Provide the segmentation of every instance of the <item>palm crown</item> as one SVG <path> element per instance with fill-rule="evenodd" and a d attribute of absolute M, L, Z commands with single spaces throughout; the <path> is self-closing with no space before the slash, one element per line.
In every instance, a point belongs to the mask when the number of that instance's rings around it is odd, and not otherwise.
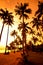
<path fill-rule="evenodd" d="M 38 9 L 35 14 L 36 16 L 37 14 L 38 19 L 42 16 L 43 12 L 43 3 L 39 1 L 38 8 Z"/>
<path fill-rule="evenodd" d="M 26 22 L 22 23 L 21 21 L 18 27 L 19 30 L 23 30 L 23 28 L 24 28 L 24 31 L 27 33 L 28 32 L 28 29 L 33 30 L 28 26 L 28 23 L 25 23 Z M 24 26 L 24 27 L 23 27 Z"/>
<path fill-rule="evenodd" d="M 28 18 L 28 14 L 26 13 L 31 13 L 31 9 L 26 7 L 28 7 L 28 4 L 26 3 L 22 4 L 22 2 L 20 5 L 16 5 L 16 9 L 15 10 L 17 16 L 17 14 L 20 15 L 20 20 L 23 15 L 26 19 Z"/>
<path fill-rule="evenodd" d="M 32 28 L 33 27 L 37 26 L 36 27 L 37 31 L 39 28 L 40 25 L 41 27 L 41 22 L 36 18 L 34 18 L 33 21 L 31 21 L 33 24 Z"/>
<path fill-rule="evenodd" d="M 10 12 L 6 9 L 7 10 L 0 9 L 0 16 L 4 21 L 2 22 L 6 23 L 9 17 L 10 18 L 12 19 L 13 17 L 12 12 Z"/>

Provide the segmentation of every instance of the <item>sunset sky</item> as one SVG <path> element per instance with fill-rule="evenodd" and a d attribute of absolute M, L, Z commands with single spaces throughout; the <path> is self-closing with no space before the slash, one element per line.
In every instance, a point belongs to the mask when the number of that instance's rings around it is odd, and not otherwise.
<path fill-rule="evenodd" d="M 23 2 L 21 3 L 29 3 L 29 8 L 31 8 L 32 12 L 33 13 L 29 15 L 30 19 L 26 21 L 31 21 L 31 20 L 34 15 L 34 14 L 38 7 L 37 4 L 38 6 L 38 1 L 40 0 L 0 0 L 0 8 L 6 9 L 4 8 L 6 8 L 11 12 L 13 12 L 15 24 L 15 27 L 13 24 L 13 29 L 16 29 L 16 31 L 19 23 L 18 21 L 20 21 L 18 16 L 15 16 L 15 12 L 14 11 L 15 5 L 17 5 L 17 1 L 19 3 Z M 0 47 L 3 46 L 5 46 L 6 42 L 7 32 L 7 26 L 5 25 L 2 36 L 2 39 L 0 43 Z M 8 45 L 12 40 L 13 39 L 14 41 L 14 38 L 10 36 L 10 34 L 9 32 L 9 36 Z M 0 20 L 0 32 L 2 27 L 2 22 L 1 21 L 3 20 Z M 10 26 L 10 31 L 11 33 L 12 29 Z M 41 0 L 39 1 L 43 1 L 43 0 Z M 4 38 L 4 39 L 3 40 L 3 38 Z"/>

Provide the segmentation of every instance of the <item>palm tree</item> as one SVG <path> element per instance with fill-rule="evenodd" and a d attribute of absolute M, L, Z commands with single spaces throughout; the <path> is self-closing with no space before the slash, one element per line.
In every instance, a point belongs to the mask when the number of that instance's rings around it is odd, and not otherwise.
<path fill-rule="evenodd" d="M 14 39 L 16 34 L 16 38 L 14 42 L 15 44 L 15 41 L 18 45 L 20 41 L 20 44 L 22 44 L 22 41 L 20 37 L 14 29 L 11 33 L 11 36 L 14 36 Z"/>
<path fill-rule="evenodd" d="M 22 3 L 19 5 L 20 4 L 16 5 L 15 12 L 16 12 L 16 16 L 17 14 L 20 15 L 20 20 L 22 17 L 23 23 L 23 28 L 22 33 L 23 45 L 23 54 L 24 52 L 24 42 L 25 44 L 24 39 L 25 38 L 26 38 L 26 35 L 23 33 L 25 33 L 24 29 L 25 31 L 24 26 L 24 25 L 28 25 L 24 23 L 24 19 L 26 18 L 27 19 L 28 18 L 28 14 L 32 13 L 31 12 L 31 9 L 26 7 L 28 7 L 28 4 L 26 3 L 22 4 Z M 25 36 L 25 37 L 24 37 L 24 36 Z"/>
<path fill-rule="evenodd" d="M 18 36 L 16 31 L 14 30 L 10 33 L 12 34 L 10 35 L 15 37 L 15 35 Z"/>
<path fill-rule="evenodd" d="M 22 41 L 20 37 L 17 33 L 16 30 L 14 30 L 11 32 L 11 36 L 14 36 L 14 39 L 15 37 L 16 35 L 16 40 L 15 38 L 14 41 L 10 43 L 13 44 L 14 43 L 16 45 L 16 49 L 22 50 L 21 49 L 20 47 L 19 49 L 19 45 L 22 45 Z M 14 48 L 14 50 L 15 50 L 15 49 Z"/>
<path fill-rule="evenodd" d="M 28 23 L 23 22 L 25 23 L 20 22 L 18 29 L 21 30 L 22 30 L 22 34 L 24 43 L 23 43 L 26 47 L 26 33 L 28 33 L 28 29 L 30 29 L 32 32 L 32 30 L 29 26 L 28 28 Z M 23 28 L 24 25 L 24 30 Z M 25 32 L 24 33 L 24 31 L 25 31 Z"/>
<path fill-rule="evenodd" d="M 18 29 L 21 30 L 22 30 L 22 37 L 24 49 L 23 47 L 23 54 L 25 49 L 26 52 L 26 45 L 27 47 L 26 42 L 26 33 L 28 33 L 28 29 L 32 30 L 29 26 L 28 28 L 28 23 L 24 23 L 26 22 L 22 23 L 22 21 L 19 25 Z M 25 32 L 24 33 L 24 31 L 25 31 Z"/>
<path fill-rule="evenodd" d="M 41 24 L 40 20 L 36 19 L 38 18 L 33 18 L 33 20 L 29 23 L 33 23 L 33 26 L 32 26 L 34 29 L 35 25 L 37 30 L 40 28 L 38 27 L 42 25 Z"/>
<path fill-rule="evenodd" d="M 1 39 L 1 38 L 4 26 L 6 17 L 6 13 L 8 12 L 4 11 L 6 10 L 0 9 L 0 16 L 2 20 L 3 18 L 3 24 L 0 36 L 0 41 Z"/>
<path fill-rule="evenodd" d="M 42 16 L 42 23 L 41 21 L 42 30 L 43 32 L 43 2 L 40 2 L 39 0 L 38 5 L 38 9 L 35 14 L 36 17 L 37 15 L 38 21 Z"/>
<path fill-rule="evenodd" d="M 38 18 L 38 21 L 43 14 L 43 3 L 39 1 L 38 4 L 38 9 L 35 14 L 35 16 L 39 17 Z"/>
<path fill-rule="evenodd" d="M 4 24 L 8 25 L 8 29 L 7 34 L 6 46 L 7 48 L 8 39 L 9 29 L 9 25 L 10 27 L 13 23 L 13 17 L 12 12 L 10 12 L 6 9 L 4 16 L 5 14 L 4 18 L 5 16 L 3 24 L 6 23 Z M 5 49 L 5 54 L 6 52 L 6 48 Z M 2 8 L 2 10 L 3 10 L 3 9 Z M 2 18 L 3 18 L 3 17 L 2 16 Z"/>
<path fill-rule="evenodd" d="M 12 14 L 12 12 L 9 13 L 7 10 L 6 8 L 6 10 L 2 9 L 0 9 L 0 16 L 2 20 L 3 18 L 3 24 L 0 36 L 0 41 L 1 39 L 2 34 L 4 26 L 4 25 L 7 21 L 9 14 Z M 10 16 L 10 18 L 12 17 L 14 16 Z"/>

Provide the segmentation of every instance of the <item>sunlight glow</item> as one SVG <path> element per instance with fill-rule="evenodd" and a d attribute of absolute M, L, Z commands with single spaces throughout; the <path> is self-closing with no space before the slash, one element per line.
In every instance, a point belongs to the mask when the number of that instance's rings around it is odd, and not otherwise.
<path fill-rule="evenodd" d="M 13 1 L 12 0 L 0 0 L 0 8 L 3 8 L 4 10 L 6 8 L 8 9 L 8 11 L 12 11 L 14 16 L 14 25 L 11 26 L 9 26 L 9 35 L 8 35 L 8 43 L 7 44 L 9 45 L 10 43 L 16 39 L 13 36 L 10 35 L 13 30 L 16 30 L 18 32 L 18 34 L 22 38 L 21 32 L 18 30 L 18 26 L 20 22 L 22 22 L 22 19 L 21 20 L 19 20 L 19 16 L 18 15 L 17 16 L 15 16 L 15 12 L 14 12 L 15 5 L 17 4 L 17 2 L 19 2 L 19 0 L 13 0 Z M 30 21 L 32 21 L 33 18 L 32 17 L 34 17 L 35 12 L 37 10 L 38 7 L 37 6 L 38 5 L 38 0 L 34 0 L 32 1 L 32 0 L 27 0 L 25 1 L 25 0 L 22 0 L 20 1 L 20 4 L 21 2 L 24 3 L 25 2 L 29 4 L 29 8 L 31 8 L 32 12 L 31 14 L 29 14 L 29 19 L 28 20 L 25 19 L 25 21 L 24 22 L 27 22 L 30 23 Z M 0 50 L 1 50 L 0 52 L 4 50 L 5 50 L 5 46 L 6 46 L 6 39 L 7 39 L 7 29 L 8 29 L 8 25 L 5 24 L 4 29 L 3 29 L 2 37 L 0 42 Z M 29 41 L 31 39 L 32 35 L 29 35 L 29 33 L 27 34 L 27 38 L 26 38 L 27 44 Z M 0 19 L 0 33 L 1 33 L 2 25 L 4 24 L 2 22 L 4 21 Z M 39 40 L 42 40 L 43 43 L 43 39 L 41 37 L 38 37 Z M 36 45 L 40 45 L 41 44 L 41 42 L 37 42 Z M 36 32 L 35 33 L 37 32 L 36 27 L 34 29 Z M 29 25 L 29 26 L 32 26 L 32 24 Z M 39 1 L 42 1 L 42 0 Z M 8 3 L 6 4 L 6 3 Z M 34 5 L 36 5 L 34 6 Z M 42 34 L 43 35 L 43 33 Z M 4 49 L 2 50 L 2 49 Z M 32 2 L 33 2 L 33 3 Z M 33 41 L 32 41 L 33 42 Z M 34 44 L 34 43 L 33 43 Z M 19 46 L 20 47 L 20 46 Z M 22 46 L 21 46 L 22 47 Z"/>

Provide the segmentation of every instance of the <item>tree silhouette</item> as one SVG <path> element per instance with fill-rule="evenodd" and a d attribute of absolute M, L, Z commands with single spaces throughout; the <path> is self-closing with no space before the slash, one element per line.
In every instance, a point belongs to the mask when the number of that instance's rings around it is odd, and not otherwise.
<path fill-rule="evenodd" d="M 6 11 L 2 9 L 0 9 L 0 16 L 2 20 L 3 18 L 3 25 L 1 30 L 0 39 L 1 41 L 1 38 L 4 26 L 6 18 L 7 18 L 7 11 Z"/>
<path fill-rule="evenodd" d="M 35 16 L 39 17 L 38 18 L 38 21 L 43 14 L 43 3 L 39 1 L 38 4 L 38 9 L 35 14 Z"/>
<path fill-rule="evenodd" d="M 35 25 L 37 30 L 40 28 L 38 27 L 42 25 L 41 24 L 40 20 L 36 19 L 38 18 L 33 18 L 33 21 L 30 22 L 33 23 L 33 26 L 32 26 L 34 29 Z"/>
<path fill-rule="evenodd" d="M 15 35 L 18 36 L 16 31 L 14 30 L 10 33 L 12 34 L 10 35 L 15 37 Z"/>
<path fill-rule="evenodd" d="M 17 16 L 18 15 L 21 17 L 18 19 L 21 19 L 22 17 L 23 23 L 22 25 L 20 24 L 22 26 L 23 25 L 22 29 L 23 28 L 22 30 L 22 34 L 23 44 L 23 55 L 24 53 L 24 45 L 26 42 L 25 40 L 24 42 L 24 38 L 26 41 L 26 34 L 25 33 L 27 29 L 25 28 L 24 29 L 24 25 L 26 27 L 27 26 L 27 22 L 25 25 L 24 21 L 25 17 L 27 19 L 28 18 L 28 14 L 32 13 L 31 12 L 31 9 L 26 7 L 28 7 L 28 4 L 26 3 L 22 4 L 22 3 L 19 5 L 20 4 L 16 5 L 15 11 Z"/>
<path fill-rule="evenodd" d="M 42 32 L 43 30 L 43 2 L 40 2 L 39 0 L 38 5 L 38 9 L 35 14 L 36 17 L 37 15 L 38 20 L 42 17 L 41 25 L 42 27 Z"/>
<path fill-rule="evenodd" d="M 17 44 L 15 45 L 21 45 L 22 43 L 22 41 L 20 37 L 17 33 L 16 30 L 14 30 L 11 32 L 11 36 L 14 36 L 14 39 L 16 35 L 16 40 L 15 38 L 13 42 Z"/>
<path fill-rule="evenodd" d="M 16 41 L 18 38 L 19 42 L 23 43 L 22 42 L 22 41 L 20 37 L 17 33 L 16 30 L 14 30 L 10 33 L 12 34 L 10 35 L 15 37 L 16 34 Z"/>
<path fill-rule="evenodd" d="M 9 29 L 9 25 L 10 27 L 13 23 L 13 17 L 12 12 L 9 12 L 6 8 L 5 12 L 3 9 L 1 9 L 2 13 L 0 13 L 0 14 L 4 21 L 3 24 L 4 25 L 4 24 L 8 25 L 7 37 L 6 42 L 6 47 L 7 47 L 8 39 Z M 5 48 L 5 52 L 6 54 L 6 50 L 7 48 Z M 3 32 L 3 28 L 4 26 L 3 25 L 2 29 Z M 4 11 L 4 15 L 3 13 Z M 1 35 L 2 33 L 1 31 Z"/>
<path fill-rule="evenodd" d="M 19 30 L 22 30 L 22 36 L 23 38 L 22 38 L 25 46 L 24 47 L 26 48 L 26 46 L 27 44 L 26 44 L 26 33 L 28 33 L 28 29 L 30 29 L 32 31 L 32 29 L 30 27 L 28 27 L 28 23 L 26 23 L 24 22 L 24 23 L 20 22 L 19 26 L 18 27 Z M 24 27 L 23 27 L 24 26 Z M 23 28 L 24 28 L 24 29 Z M 25 32 L 24 32 L 25 31 Z"/>
<path fill-rule="evenodd" d="M 1 38 L 4 26 L 5 23 L 8 22 L 8 17 L 10 22 L 10 18 L 14 17 L 9 15 L 13 14 L 11 13 L 13 12 L 8 12 L 6 8 L 6 10 L 2 9 L 0 9 L 0 16 L 2 20 L 3 18 L 3 24 L 0 36 L 0 41 L 1 39 Z M 12 20 L 12 19 L 11 18 L 11 20 Z M 9 22 L 9 24 L 10 24 L 10 23 Z"/>

